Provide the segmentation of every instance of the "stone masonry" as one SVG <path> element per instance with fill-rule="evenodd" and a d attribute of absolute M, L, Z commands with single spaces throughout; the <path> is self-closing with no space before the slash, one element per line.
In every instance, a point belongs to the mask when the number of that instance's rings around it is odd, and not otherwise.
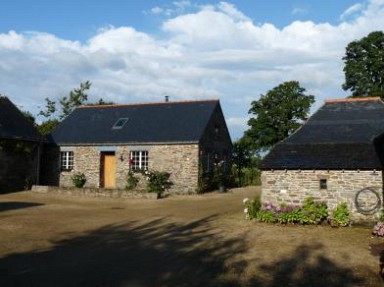
<path fill-rule="evenodd" d="M 316 200 L 326 202 L 330 211 L 334 209 L 340 202 L 346 202 L 351 213 L 354 221 L 369 221 L 376 220 L 380 215 L 383 190 L 382 172 L 373 170 L 366 171 L 356 170 L 264 170 L 262 173 L 262 203 L 268 202 L 277 205 L 284 203 L 301 205 L 306 197 L 313 196 Z"/>
<path fill-rule="evenodd" d="M 170 192 L 175 193 L 196 193 L 198 186 L 199 144 L 173 144 L 171 145 L 110 146 L 109 145 L 108 151 L 114 150 L 116 158 L 116 188 L 121 189 L 125 189 L 127 175 L 129 168 L 129 155 L 131 150 L 147 150 L 149 158 L 148 163 L 150 170 L 165 171 L 171 174 L 170 180 L 175 184 L 171 188 Z M 64 171 L 60 172 L 60 186 L 66 187 L 73 186 L 71 178 L 74 174 L 79 172 L 84 173 L 87 179 L 85 187 L 96 188 L 100 188 L 100 159 L 104 146 L 67 146 L 61 147 L 61 151 L 74 151 L 74 169 L 71 171 Z M 139 173 L 137 176 L 142 177 Z"/>

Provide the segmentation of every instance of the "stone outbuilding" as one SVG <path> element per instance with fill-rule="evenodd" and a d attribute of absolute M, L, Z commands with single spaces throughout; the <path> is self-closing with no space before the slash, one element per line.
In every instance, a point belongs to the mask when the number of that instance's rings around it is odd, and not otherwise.
<path fill-rule="evenodd" d="M 39 180 L 39 160 L 41 152 L 41 146 L 42 138 L 37 130 L 34 126 L 32 121 L 28 120 L 18 108 L 5 96 L 0 96 L 0 193 L 5 193 L 24 190 L 28 188 L 33 184 L 37 184 Z"/>
<path fill-rule="evenodd" d="M 82 106 L 76 109 L 63 121 L 51 135 L 51 146 L 44 155 L 44 185 L 74 186 L 71 179 L 73 174 L 80 172 L 85 174 L 87 181 L 85 187 L 123 189 L 126 185 L 128 171 L 139 172 L 146 169 L 170 172 L 173 185 L 170 191 L 177 193 L 197 193 L 199 177 L 212 171 L 215 163 L 221 161 L 228 163 L 230 159 L 232 147 L 231 140 L 219 101 L 214 100 L 170 102 L 119 105 Z"/>
<path fill-rule="evenodd" d="M 327 100 L 323 106 L 315 113 L 309 119 L 301 128 L 285 140 L 277 144 L 262 161 L 262 201 L 276 204 L 285 203 L 301 204 L 307 196 L 311 196 L 320 201 L 325 201 L 331 211 L 338 203 L 346 202 L 352 213 L 353 219 L 357 221 L 369 221 L 378 218 L 381 213 L 383 194 L 384 127 L 384 102 L 378 98 L 349 98 L 347 99 Z"/>

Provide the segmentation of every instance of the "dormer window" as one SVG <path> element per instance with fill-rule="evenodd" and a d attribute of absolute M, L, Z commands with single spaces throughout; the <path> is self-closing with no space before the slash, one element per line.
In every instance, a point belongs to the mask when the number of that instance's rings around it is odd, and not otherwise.
<path fill-rule="evenodd" d="M 113 126 L 112 129 L 122 129 L 127 122 L 128 120 L 128 118 L 120 118 L 120 120 L 119 118 Z"/>

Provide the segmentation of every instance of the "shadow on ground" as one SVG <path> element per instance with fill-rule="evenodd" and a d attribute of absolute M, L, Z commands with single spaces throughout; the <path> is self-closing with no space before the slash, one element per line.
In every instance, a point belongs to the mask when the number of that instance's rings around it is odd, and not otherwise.
<path fill-rule="evenodd" d="M 0 260 L 0 286 L 159 286 L 260 286 L 264 287 L 285 286 L 365 286 L 363 279 L 354 276 L 351 270 L 337 266 L 325 257 L 319 256 L 310 262 L 311 253 L 320 247 L 315 245 L 303 246 L 297 249 L 293 256 L 286 258 L 277 258 L 275 263 L 261 266 L 256 274 L 243 274 L 251 262 L 238 260 L 228 264 L 228 259 L 233 256 L 244 254 L 247 250 L 247 243 L 241 238 L 226 238 L 211 226 L 216 217 L 209 217 L 201 220 L 184 224 L 172 223 L 166 218 L 151 221 L 140 225 L 134 222 L 107 226 L 76 238 L 56 242 L 52 249 L 19 254 L 12 254 Z"/>
<path fill-rule="evenodd" d="M 8 211 L 10 210 L 26 208 L 40 206 L 45 204 L 40 203 L 26 202 L 0 202 L 0 212 Z"/>
<path fill-rule="evenodd" d="M 378 286 L 375 284 L 379 283 L 378 276 L 369 271 L 367 272 L 374 276 L 373 280 L 366 281 L 366 278 L 359 277 L 353 270 L 337 265 L 324 256 L 324 248 L 322 244 L 314 243 L 315 244 L 303 245 L 297 248 L 294 253 L 294 256 L 278 260 L 275 264 L 263 265 L 261 266 L 261 270 L 267 274 L 270 274 L 270 278 L 269 282 L 265 282 L 259 286 L 269 286 L 273 287 L 282 286 L 293 286 L 297 287 L 318 286 L 338 286 L 342 287 L 353 286 Z"/>

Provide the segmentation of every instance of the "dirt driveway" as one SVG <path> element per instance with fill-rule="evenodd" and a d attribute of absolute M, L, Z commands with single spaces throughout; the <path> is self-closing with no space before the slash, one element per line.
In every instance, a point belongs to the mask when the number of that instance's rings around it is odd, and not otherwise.
<path fill-rule="evenodd" d="M 198 196 L 173 197 L 160 200 L 131 200 L 97 199 L 32 193 L 28 192 L 0 195 L 0 286 L 263 286 L 384 286 L 379 275 L 380 257 L 384 261 L 384 240 L 370 237 L 370 229 L 362 228 L 333 229 L 327 226 L 283 226 L 262 224 L 243 220 L 242 198 L 255 196 L 259 192 L 258 188 L 235 189 L 225 194 L 215 193 Z"/>

